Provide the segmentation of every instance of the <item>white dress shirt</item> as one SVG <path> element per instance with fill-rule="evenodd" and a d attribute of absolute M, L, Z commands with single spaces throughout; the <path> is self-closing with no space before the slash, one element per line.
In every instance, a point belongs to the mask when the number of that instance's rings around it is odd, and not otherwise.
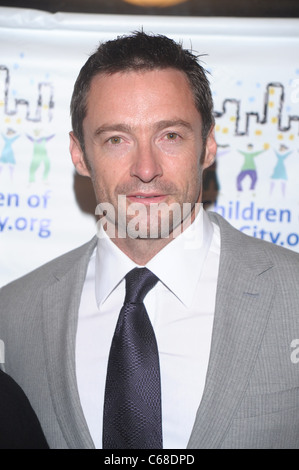
<path fill-rule="evenodd" d="M 210 221 L 202 207 L 193 224 L 165 247 L 146 265 L 160 280 L 147 295 L 144 302 L 156 335 L 160 360 L 162 404 L 163 449 L 184 449 L 187 445 L 204 389 L 209 358 L 214 314 L 220 253 L 220 234 L 219 227 Z M 85 418 L 96 447 L 102 449 L 102 424 L 105 384 L 109 351 L 118 316 L 125 297 L 125 275 L 137 265 L 121 251 L 105 234 L 101 233 L 97 246 L 90 260 L 81 299 L 76 344 L 76 370 L 79 394 Z"/>

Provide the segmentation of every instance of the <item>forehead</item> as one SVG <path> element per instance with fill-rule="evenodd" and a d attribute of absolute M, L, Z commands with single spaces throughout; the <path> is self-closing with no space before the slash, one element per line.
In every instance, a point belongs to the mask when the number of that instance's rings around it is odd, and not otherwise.
<path fill-rule="evenodd" d="M 169 80 L 173 81 L 184 82 L 185 86 L 191 89 L 189 81 L 186 73 L 178 69 L 170 67 L 166 67 L 164 68 L 158 68 L 148 69 L 144 68 L 138 69 L 129 69 L 115 72 L 111 73 L 105 72 L 100 72 L 92 78 L 90 88 L 94 88 L 99 80 L 102 84 L 108 84 L 112 81 L 119 82 L 124 82 L 138 79 L 142 82 L 148 79 L 151 80 L 154 76 L 160 81 L 164 81 L 168 82 Z"/>
<path fill-rule="evenodd" d="M 87 101 L 87 117 L 93 117 L 97 114 L 98 116 L 104 113 L 112 115 L 116 113 L 125 115 L 136 114 L 140 119 L 143 115 L 154 114 L 165 115 L 170 113 L 177 114 L 193 114 L 199 116 L 198 112 L 195 105 L 195 101 L 189 81 L 185 73 L 181 71 L 171 68 L 161 69 L 118 72 L 111 74 L 101 73 L 97 75 L 92 79 Z"/>

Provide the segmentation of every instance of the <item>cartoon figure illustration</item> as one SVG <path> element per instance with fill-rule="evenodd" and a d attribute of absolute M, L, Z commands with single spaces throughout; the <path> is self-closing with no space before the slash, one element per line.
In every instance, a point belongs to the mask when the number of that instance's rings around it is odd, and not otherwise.
<path fill-rule="evenodd" d="M 0 161 L 0 175 L 4 167 L 4 165 L 8 165 L 10 173 L 11 180 L 13 179 L 13 175 L 16 162 L 14 152 L 12 146 L 15 141 L 21 136 L 17 135 L 15 130 L 11 128 L 7 128 L 6 135 L 2 133 L 2 136 L 4 140 L 4 147 L 1 154 Z"/>
<path fill-rule="evenodd" d="M 35 137 L 27 135 L 27 138 L 34 143 L 32 160 L 30 165 L 29 174 L 29 183 L 35 182 L 36 173 L 42 163 L 44 165 L 44 169 L 42 179 L 45 182 L 47 182 L 50 170 L 50 161 L 47 150 L 46 145 L 48 141 L 54 137 L 54 134 L 47 137 L 40 137 L 41 130 L 36 129 L 34 132 Z"/>
<path fill-rule="evenodd" d="M 237 177 L 237 191 L 243 191 L 242 182 L 246 176 L 249 176 L 251 180 L 250 190 L 254 190 L 257 182 L 257 173 L 255 161 L 256 157 L 268 149 L 264 149 L 256 152 L 252 152 L 254 147 L 253 144 L 248 144 L 247 147 L 248 151 L 246 152 L 239 150 L 237 151 L 245 157 L 244 163 L 238 176 Z"/>
<path fill-rule="evenodd" d="M 271 177 L 270 192 L 271 195 L 272 193 L 276 183 L 279 182 L 281 183 L 281 187 L 282 195 L 285 196 L 286 184 L 288 178 L 285 165 L 285 161 L 292 152 L 292 151 L 285 152 L 289 149 L 286 145 L 282 144 L 281 144 L 279 148 L 279 152 L 275 151 L 276 156 L 277 158 L 277 162 L 275 167 L 274 168 L 273 173 Z"/>

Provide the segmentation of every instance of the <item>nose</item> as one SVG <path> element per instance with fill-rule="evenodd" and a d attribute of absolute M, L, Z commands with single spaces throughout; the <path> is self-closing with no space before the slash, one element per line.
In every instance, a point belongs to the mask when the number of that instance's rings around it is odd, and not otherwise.
<path fill-rule="evenodd" d="M 154 144 L 150 143 L 139 143 L 136 148 L 131 167 L 130 173 L 132 177 L 138 177 L 141 181 L 146 183 L 150 182 L 156 178 L 162 176 L 162 167 L 160 163 L 159 154 L 158 149 L 154 148 Z"/>

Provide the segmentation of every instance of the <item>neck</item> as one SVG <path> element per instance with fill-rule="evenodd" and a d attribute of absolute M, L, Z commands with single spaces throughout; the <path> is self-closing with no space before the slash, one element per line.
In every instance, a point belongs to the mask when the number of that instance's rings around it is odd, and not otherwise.
<path fill-rule="evenodd" d="M 132 238 L 128 236 L 124 238 L 123 237 L 119 237 L 116 229 L 116 236 L 110 239 L 112 242 L 133 261 L 138 265 L 144 266 L 157 254 L 176 237 L 178 236 L 192 224 L 197 214 L 199 209 L 194 209 L 193 207 L 191 214 L 166 237 L 156 238 Z"/>
<path fill-rule="evenodd" d="M 121 238 L 117 238 L 111 239 L 113 243 L 131 259 L 138 265 L 144 266 L 160 251 L 169 243 L 175 238 L 171 235 L 167 238 L 153 239 L 135 239 L 129 238 L 125 239 Z"/>

